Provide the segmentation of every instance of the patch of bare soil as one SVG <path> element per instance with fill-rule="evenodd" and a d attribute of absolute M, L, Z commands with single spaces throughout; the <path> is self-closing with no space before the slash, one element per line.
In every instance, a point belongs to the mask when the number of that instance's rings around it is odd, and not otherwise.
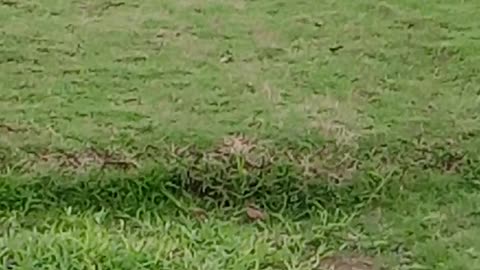
<path fill-rule="evenodd" d="M 274 151 L 266 146 L 266 143 L 243 135 L 237 135 L 224 138 L 223 143 L 219 145 L 209 154 L 210 158 L 228 157 L 234 155 L 241 156 L 245 158 L 248 167 L 257 169 L 266 167 L 272 164 L 280 158 L 285 158 L 303 170 L 303 173 L 306 178 L 312 177 L 317 179 L 320 175 L 323 179 L 328 179 L 338 183 L 344 182 L 352 179 L 358 167 L 358 163 L 348 151 L 339 147 L 332 145 L 327 145 L 316 150 L 305 153 L 289 151 L 288 149 L 279 149 Z"/>
<path fill-rule="evenodd" d="M 347 183 L 354 178 L 355 174 L 358 170 L 359 162 L 347 148 L 329 144 L 319 148 L 306 151 L 297 151 L 284 148 L 276 148 L 263 141 L 244 135 L 239 134 L 226 137 L 212 149 L 205 151 L 200 151 L 192 147 L 173 147 L 169 151 L 172 157 L 176 160 L 180 159 L 190 165 L 193 171 L 200 164 L 232 165 L 232 158 L 239 157 L 243 160 L 243 169 L 250 171 L 267 170 L 273 166 L 278 162 L 291 164 L 295 167 L 300 170 L 306 179 L 321 179 L 330 181 L 334 183 Z"/>
<path fill-rule="evenodd" d="M 379 270 L 372 258 L 365 257 L 359 256 L 354 256 L 339 255 L 330 257 L 324 259 L 320 266 L 319 270 Z"/>
<path fill-rule="evenodd" d="M 97 168 L 104 169 L 108 168 L 121 169 L 129 169 L 138 168 L 139 166 L 136 161 L 129 157 L 125 154 L 117 152 L 103 151 L 90 148 L 82 151 L 61 151 L 38 153 L 34 159 L 29 162 L 33 166 L 41 166 L 62 168 L 66 169 L 81 170 L 89 168 Z"/>
<path fill-rule="evenodd" d="M 349 149 L 340 148 L 334 145 L 326 145 L 318 149 L 310 151 L 307 153 L 301 153 L 287 152 L 287 156 L 292 163 L 300 167 L 303 171 L 303 175 L 308 179 L 328 179 L 328 180 L 338 184 L 347 183 L 354 178 L 354 176 L 358 169 L 359 163 L 348 150 Z"/>
<path fill-rule="evenodd" d="M 273 156 L 267 148 L 264 143 L 259 141 L 254 138 L 248 137 L 244 135 L 233 135 L 224 138 L 222 142 L 217 145 L 217 146 L 205 155 L 208 160 L 227 160 L 233 156 L 240 156 L 244 158 L 246 163 L 247 167 L 259 169 L 264 168 L 267 164 L 271 164 Z"/>
<path fill-rule="evenodd" d="M 3 131 L 1 130 L 12 133 L 26 132 L 27 130 L 26 128 L 10 125 L 8 124 L 0 123 L 0 131 Z"/>

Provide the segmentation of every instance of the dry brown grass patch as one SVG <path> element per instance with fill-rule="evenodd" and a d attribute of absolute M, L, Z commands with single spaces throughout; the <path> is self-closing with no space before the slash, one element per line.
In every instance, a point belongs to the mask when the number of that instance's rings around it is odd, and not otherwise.
<path fill-rule="evenodd" d="M 19 133 L 28 131 L 28 129 L 24 127 L 22 127 L 15 125 L 8 124 L 2 123 L 0 123 L 0 132 L 5 132 L 5 131 L 9 133 Z"/>
<path fill-rule="evenodd" d="M 271 152 L 267 147 L 265 143 L 254 138 L 239 134 L 225 137 L 222 142 L 216 145 L 210 152 L 206 153 L 206 158 L 210 160 L 214 159 L 226 161 L 235 156 L 244 158 L 247 166 L 255 168 L 262 168 L 271 163 L 273 157 Z"/>
<path fill-rule="evenodd" d="M 46 151 L 42 153 L 37 153 L 34 158 L 32 158 L 25 162 L 26 169 L 43 168 L 51 168 L 73 170 L 78 171 L 82 171 L 94 168 L 105 169 L 109 168 L 126 170 L 129 169 L 139 168 L 139 164 L 135 160 L 124 153 L 99 150 L 92 148 L 81 151 L 63 151 L 59 150 L 55 151 Z"/>
<path fill-rule="evenodd" d="M 377 270 L 379 269 L 375 262 L 373 258 L 362 256 L 335 255 L 327 258 L 323 260 L 320 266 L 319 270 Z"/>
<path fill-rule="evenodd" d="M 333 144 L 327 144 L 318 148 L 305 151 L 298 151 L 272 146 L 269 142 L 256 139 L 245 135 L 238 134 L 226 137 L 214 147 L 207 151 L 200 151 L 191 147 L 183 147 L 183 148 L 172 146 L 170 152 L 176 159 L 181 159 L 189 164 L 191 170 L 195 170 L 197 164 L 216 164 L 222 166 L 233 166 L 234 158 L 240 158 L 243 163 L 243 169 L 253 174 L 257 173 L 261 170 L 268 171 L 276 166 L 291 164 L 303 177 L 306 182 L 317 180 L 327 181 L 338 184 L 347 183 L 353 179 L 358 169 L 359 161 L 355 159 L 349 148 L 343 148 Z"/>
<path fill-rule="evenodd" d="M 347 100 L 341 101 L 331 96 L 325 95 L 309 96 L 302 105 L 301 103 L 301 110 L 306 114 L 312 128 L 317 129 L 326 138 L 333 141 L 338 145 L 353 147 L 357 147 L 358 139 L 361 135 L 361 124 L 365 119 L 357 112 L 358 104 L 352 100 Z"/>
<path fill-rule="evenodd" d="M 287 152 L 291 162 L 302 169 L 303 175 L 306 179 L 318 179 L 327 180 L 331 182 L 340 184 L 343 183 L 347 183 L 353 179 L 358 169 L 359 163 L 347 149 L 342 149 L 330 144 L 323 147 L 315 151 L 311 151 L 306 153 L 296 154 L 292 152 Z"/>

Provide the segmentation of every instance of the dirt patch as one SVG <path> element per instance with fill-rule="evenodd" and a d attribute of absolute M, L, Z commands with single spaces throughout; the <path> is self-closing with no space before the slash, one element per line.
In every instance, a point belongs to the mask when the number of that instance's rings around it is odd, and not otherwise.
<path fill-rule="evenodd" d="M 359 161 L 346 149 L 332 145 L 325 145 L 324 147 L 320 148 L 316 151 L 312 151 L 307 153 L 296 154 L 292 152 L 288 152 L 287 156 L 291 162 L 302 169 L 303 175 L 306 179 L 316 179 L 321 178 L 337 184 L 347 183 L 352 180 L 359 167 Z"/>
<path fill-rule="evenodd" d="M 333 180 L 338 183 L 352 178 L 358 167 L 358 161 L 345 149 L 331 145 L 326 145 L 314 151 L 310 151 L 306 153 L 289 151 L 288 149 L 279 149 L 273 150 L 267 146 L 267 143 L 242 135 L 236 135 L 224 138 L 223 142 L 212 152 L 207 154 L 212 158 L 239 156 L 243 157 L 249 167 L 258 168 L 264 168 L 274 164 L 274 162 L 282 159 L 286 160 L 302 169 L 303 175 L 307 178 L 311 177 L 316 178 L 320 176 L 324 179 Z"/>
<path fill-rule="evenodd" d="M 260 171 L 268 172 L 278 164 L 289 164 L 301 173 L 306 181 L 319 179 L 333 183 L 348 183 L 354 176 L 358 169 L 359 162 L 350 151 L 350 149 L 332 144 L 327 144 L 316 149 L 311 149 L 307 151 L 297 151 L 286 148 L 279 148 L 272 145 L 267 141 L 258 140 L 244 135 L 238 134 L 226 137 L 219 143 L 211 149 L 205 151 L 199 150 L 192 147 L 173 147 L 169 150 L 170 156 L 174 158 L 170 163 L 180 160 L 184 163 L 189 164 L 189 171 L 193 172 L 200 168 L 207 166 L 209 171 L 215 168 L 223 170 L 233 166 L 236 170 L 240 164 L 242 169 L 240 170 L 254 174 L 262 172 Z M 241 164 L 236 162 L 241 161 Z"/>
<path fill-rule="evenodd" d="M 241 135 L 237 135 L 235 136 L 231 136 L 224 138 L 223 143 L 216 150 L 217 153 L 228 154 L 246 154 L 250 153 L 256 149 L 258 144 L 257 143 L 254 139 Z"/>
<path fill-rule="evenodd" d="M 225 161 L 230 159 L 233 157 L 242 157 L 245 161 L 246 165 L 251 168 L 263 168 L 269 164 L 271 164 L 273 156 L 268 149 L 265 143 L 254 138 L 239 134 L 225 137 L 221 143 L 217 144 L 211 151 L 207 152 L 205 156 L 207 160 L 220 160 Z"/>
<path fill-rule="evenodd" d="M 311 127 L 317 130 L 327 139 L 334 141 L 338 145 L 353 147 L 357 147 L 358 139 L 361 135 L 361 124 L 366 121 L 358 112 L 359 104 L 353 97 L 345 101 L 341 102 L 332 96 L 324 95 L 317 95 L 315 96 L 311 96 L 302 103 L 299 109 L 307 116 Z"/>
<path fill-rule="evenodd" d="M 63 168 L 63 169 L 84 170 L 90 168 L 98 168 L 102 169 L 111 168 L 124 170 L 138 168 L 139 166 L 135 160 L 122 153 L 109 151 L 99 150 L 90 148 L 82 151 L 64 151 L 58 150 L 56 151 L 39 153 L 27 163 L 32 167 Z"/>
<path fill-rule="evenodd" d="M 280 34 L 276 31 L 270 29 L 264 25 L 257 22 L 252 22 L 256 24 L 255 25 L 252 32 L 251 33 L 253 40 L 259 49 L 260 48 L 282 48 L 283 43 L 282 42 L 282 38 Z"/>
<path fill-rule="evenodd" d="M 360 256 L 335 255 L 335 256 L 329 257 L 323 260 L 320 266 L 319 270 L 379 270 L 379 269 L 375 262 L 372 258 Z"/>
<path fill-rule="evenodd" d="M 0 123 L 0 131 L 5 131 L 11 133 L 17 133 L 26 132 L 29 130 L 26 128 L 17 126 L 8 124 Z"/>

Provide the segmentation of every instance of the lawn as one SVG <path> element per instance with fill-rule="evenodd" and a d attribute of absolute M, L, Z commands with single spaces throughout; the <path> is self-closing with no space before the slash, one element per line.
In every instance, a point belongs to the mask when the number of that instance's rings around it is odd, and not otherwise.
<path fill-rule="evenodd" d="M 0 269 L 260 269 L 337 270 L 424 269 L 441 270 L 480 269 L 480 21 L 480 1 L 416 0 L 316 0 L 163 0 L 104 0 L 40 1 L 0 0 Z"/>

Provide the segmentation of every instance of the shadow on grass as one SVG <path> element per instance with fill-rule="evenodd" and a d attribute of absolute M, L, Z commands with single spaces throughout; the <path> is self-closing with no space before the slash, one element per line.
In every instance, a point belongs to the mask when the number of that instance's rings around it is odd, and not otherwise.
<path fill-rule="evenodd" d="M 95 169 L 81 173 L 69 171 L 49 171 L 41 173 L 28 173 L 12 172 L 3 175 L 0 181 L 0 210 L 26 212 L 35 210 L 39 211 L 55 208 L 72 208 L 80 210 L 107 209 L 134 216 L 141 209 L 156 211 L 169 205 L 187 213 L 192 206 L 207 210 L 236 209 L 252 202 L 269 211 L 290 216 L 294 219 L 301 219 L 320 209 L 327 211 L 341 211 L 347 213 L 354 213 L 374 203 L 387 203 L 389 198 L 395 197 L 402 189 L 422 186 L 428 190 L 425 183 L 415 180 L 421 177 L 428 178 L 429 173 L 459 175 L 460 182 L 454 184 L 470 190 L 479 189 L 476 180 L 480 174 L 480 168 L 478 160 L 442 147 L 412 147 L 402 143 L 374 149 L 363 149 L 354 157 L 361 162 L 354 177 L 348 182 L 333 182 L 319 174 L 307 177 L 304 173 L 304 168 L 280 159 L 262 168 L 250 168 L 243 158 L 235 155 L 217 162 L 209 159 L 183 159 L 177 156 L 177 161 L 171 160 L 151 165 L 150 167 L 127 172 L 116 169 Z"/>

